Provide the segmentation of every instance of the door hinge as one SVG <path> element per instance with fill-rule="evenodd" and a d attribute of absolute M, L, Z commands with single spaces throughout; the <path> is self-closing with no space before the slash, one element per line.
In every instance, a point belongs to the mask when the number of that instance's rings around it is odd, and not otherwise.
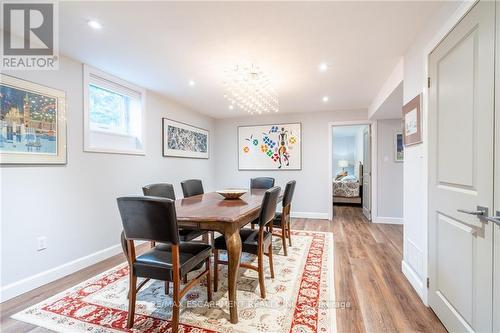
<path fill-rule="evenodd" d="M 427 288 L 431 287 L 430 286 L 430 280 L 428 277 L 426 283 L 427 284 Z"/>
<path fill-rule="evenodd" d="M 429 76 L 427 82 L 428 80 L 427 84 L 428 82 L 428 88 L 432 87 L 431 86 L 431 79 Z"/>

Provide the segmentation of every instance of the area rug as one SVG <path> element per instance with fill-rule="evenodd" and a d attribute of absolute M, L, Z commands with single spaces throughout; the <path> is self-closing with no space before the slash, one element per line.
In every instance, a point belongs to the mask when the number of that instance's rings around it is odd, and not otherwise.
<path fill-rule="evenodd" d="M 333 239 L 331 233 L 292 231 L 292 247 L 288 249 L 288 257 L 283 255 L 280 238 L 275 238 L 273 243 L 275 272 L 275 278 L 271 280 L 267 258 L 265 257 L 266 299 L 260 298 L 257 272 L 240 268 L 237 287 L 239 321 L 236 325 L 229 322 L 229 312 L 227 286 L 227 266 L 220 265 L 218 292 L 214 293 L 212 303 L 206 303 L 206 286 L 204 281 L 189 291 L 181 301 L 180 331 L 185 333 L 218 332 L 285 332 L 289 333 L 324 332 L 335 332 L 335 310 L 333 268 Z M 172 298 L 165 293 L 163 281 L 150 281 L 138 292 L 134 328 L 130 330 L 126 329 L 128 280 L 128 268 L 126 264 L 122 264 L 44 301 L 14 315 L 14 319 L 22 321 L 58 332 L 91 332 L 95 333 L 122 332 L 170 332 L 170 325 Z M 255 256 L 243 254 L 241 260 L 248 262 L 257 260 Z M 221 257 L 226 255 L 222 252 Z"/>

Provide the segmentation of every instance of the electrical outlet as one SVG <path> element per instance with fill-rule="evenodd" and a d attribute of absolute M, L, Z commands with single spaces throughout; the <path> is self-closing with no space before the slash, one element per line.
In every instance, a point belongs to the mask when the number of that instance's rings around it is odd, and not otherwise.
<path fill-rule="evenodd" d="M 38 246 L 37 247 L 37 251 L 41 251 L 46 249 L 47 247 L 47 240 L 45 236 L 42 236 L 37 238 L 37 242 Z"/>

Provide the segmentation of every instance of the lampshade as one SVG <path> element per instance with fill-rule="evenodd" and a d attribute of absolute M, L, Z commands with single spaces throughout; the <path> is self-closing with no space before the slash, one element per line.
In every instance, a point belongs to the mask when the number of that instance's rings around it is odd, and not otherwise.
<path fill-rule="evenodd" d="M 347 160 L 339 160 L 338 163 L 338 167 L 339 167 L 343 168 L 348 167 L 349 163 Z"/>

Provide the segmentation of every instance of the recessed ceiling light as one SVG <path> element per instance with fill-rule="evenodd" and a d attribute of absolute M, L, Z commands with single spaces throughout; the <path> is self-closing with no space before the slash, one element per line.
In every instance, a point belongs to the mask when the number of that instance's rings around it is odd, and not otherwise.
<path fill-rule="evenodd" d="M 327 96 L 323 96 L 322 101 L 325 103 L 329 101 L 329 97 Z"/>
<path fill-rule="evenodd" d="M 190 86 L 195 86 L 195 81 L 191 80 L 190 79 L 188 83 L 189 85 Z"/>
<path fill-rule="evenodd" d="M 321 63 L 318 67 L 319 71 L 324 72 L 328 70 L 328 64 L 326 63 Z"/>
<path fill-rule="evenodd" d="M 235 109 L 234 108 L 234 107 L 231 103 L 231 106 L 230 104 L 228 108 L 231 110 Z"/>
<path fill-rule="evenodd" d="M 98 21 L 92 20 L 90 20 L 86 23 L 92 28 L 98 30 L 102 28 L 102 26 Z"/>

